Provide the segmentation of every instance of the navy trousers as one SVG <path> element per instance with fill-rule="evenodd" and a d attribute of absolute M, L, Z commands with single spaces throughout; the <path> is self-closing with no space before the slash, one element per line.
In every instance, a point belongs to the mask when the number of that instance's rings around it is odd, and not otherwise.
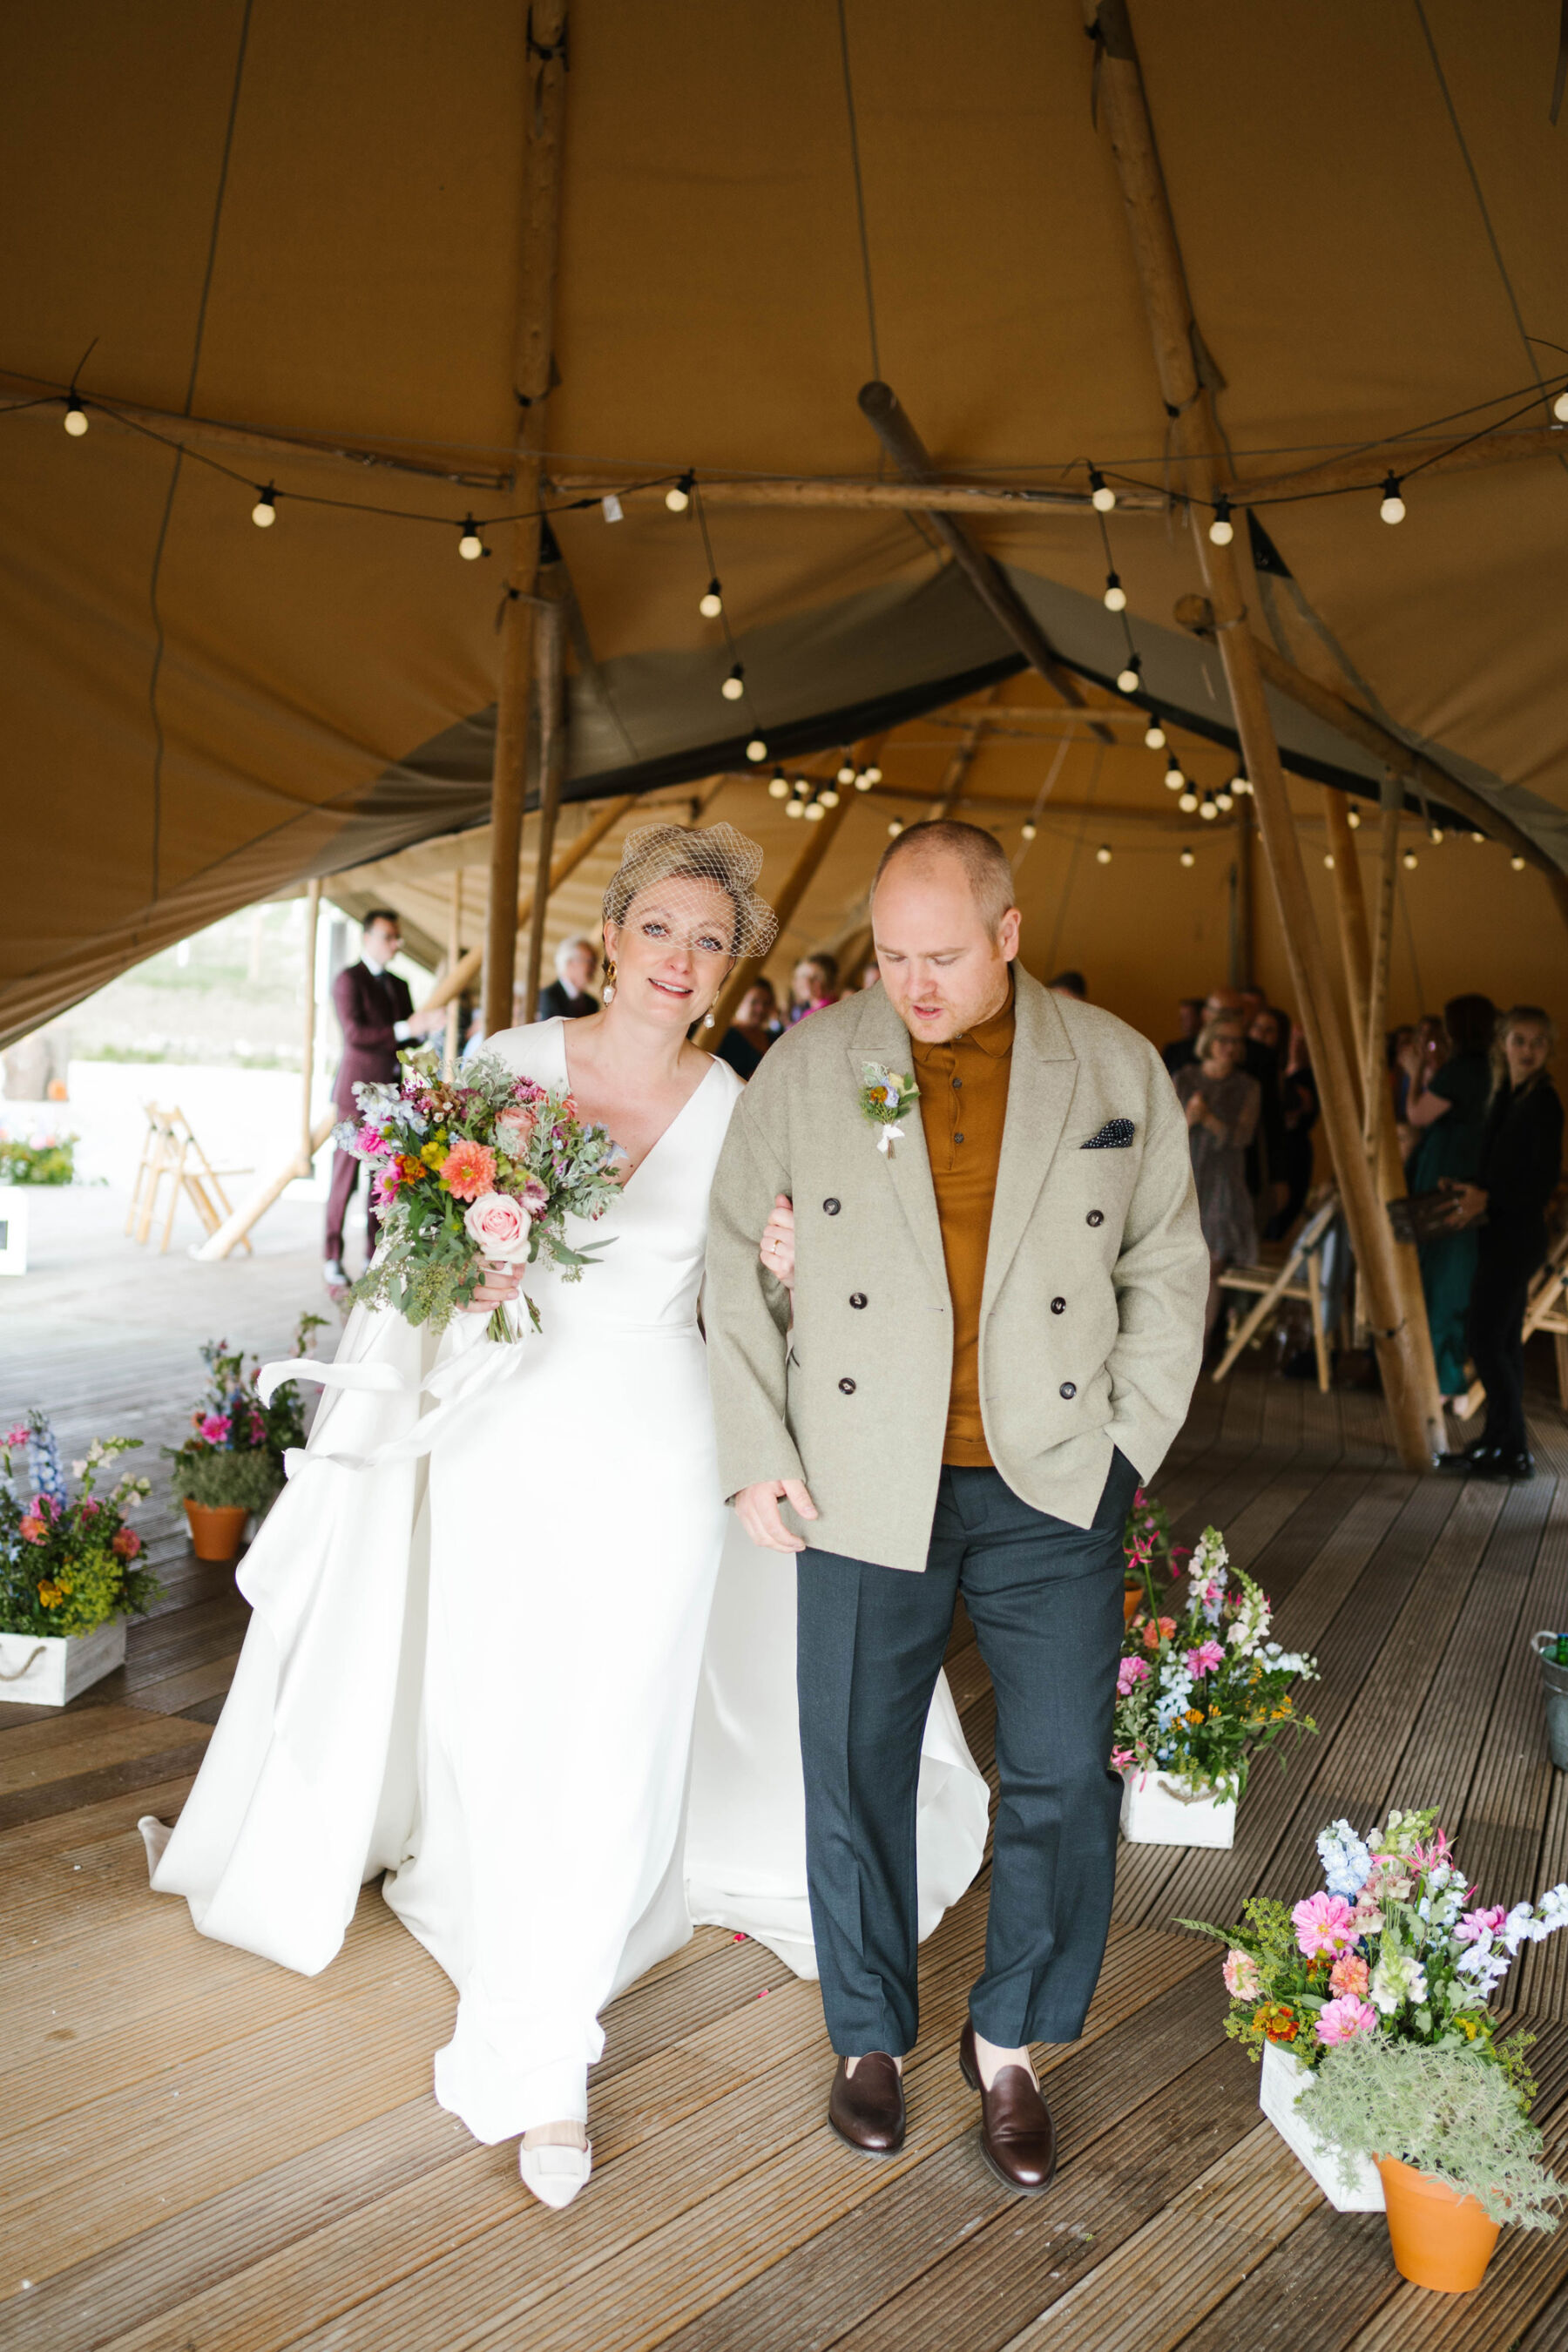
<path fill-rule="evenodd" d="M 943 1465 L 926 1570 L 918 1575 L 809 1549 L 799 1556 L 797 1673 L 805 1786 L 810 1904 L 826 2024 L 840 2055 L 911 2051 L 918 2036 L 916 1808 L 922 1730 L 961 1592 L 994 1688 L 999 1780 L 984 1970 L 970 1995 L 970 2018 L 983 2038 L 1004 2048 L 1078 2038 L 1100 1970 L 1110 1917 L 1121 1783 L 1108 1764 L 1122 1629 L 1123 1528 L 1138 1475 L 1118 1451 L 1091 1529 L 1081 1530 L 1024 1504 L 994 1469 Z"/>

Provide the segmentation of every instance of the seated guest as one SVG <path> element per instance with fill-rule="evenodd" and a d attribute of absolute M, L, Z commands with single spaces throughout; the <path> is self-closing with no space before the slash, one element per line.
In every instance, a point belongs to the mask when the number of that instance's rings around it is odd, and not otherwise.
<path fill-rule="evenodd" d="M 1284 1132 L 1283 1178 L 1288 1191 L 1283 1206 L 1276 1209 L 1268 1227 L 1267 1238 L 1282 1239 L 1290 1232 L 1305 1205 L 1313 1175 L 1314 1152 L 1311 1136 L 1320 1116 L 1320 1100 L 1304 1030 L 1279 1007 L 1266 1008 L 1259 1019 L 1272 1023 L 1276 1035 L 1283 1041 L 1284 1066 L 1279 1074 L 1279 1093 Z"/>
<path fill-rule="evenodd" d="M 718 1057 L 727 1063 L 743 1081 L 749 1080 L 767 1050 L 782 1032 L 773 986 L 764 978 L 757 978 L 747 990 L 739 1005 L 735 1023 L 726 1030 L 717 1050 Z"/>
<path fill-rule="evenodd" d="M 879 984 L 880 980 L 879 968 L 876 961 L 872 960 L 864 965 L 860 975 L 859 987 L 862 992 Z"/>
<path fill-rule="evenodd" d="M 1443 1061 L 1411 1041 L 1403 1063 L 1407 1083 L 1405 1119 L 1418 1137 L 1411 1160 L 1410 1183 L 1413 1193 L 1436 1190 L 1447 1181 L 1476 1181 L 1491 1085 L 1489 1053 L 1497 1015 L 1489 998 L 1469 993 L 1449 1001 L 1443 1010 L 1448 1053 Z M 1447 1401 L 1461 1396 L 1467 1388 L 1465 1330 L 1479 1236 L 1471 1225 L 1420 1244 L 1418 1255 L 1440 1391 Z"/>
<path fill-rule="evenodd" d="M 792 1024 L 838 1000 L 838 970 L 837 959 L 827 951 L 818 951 L 798 961 L 792 975 L 789 1020 Z"/>
<path fill-rule="evenodd" d="M 1089 1003 L 1087 984 L 1084 975 L 1077 970 L 1069 969 L 1058 973 L 1047 984 L 1051 992 L 1063 994 L 1081 1003 Z"/>
<path fill-rule="evenodd" d="M 1162 1057 L 1168 1071 L 1173 1073 L 1194 1058 L 1194 1045 L 1204 1018 L 1204 999 L 1188 996 L 1178 1001 L 1178 1035 L 1162 1047 Z"/>
<path fill-rule="evenodd" d="M 1205 1331 L 1212 1335 L 1222 1304 L 1219 1277 L 1228 1264 L 1254 1264 L 1258 1254 L 1256 1223 L 1246 1179 L 1246 1153 L 1257 1129 L 1263 1098 L 1260 1085 L 1242 1068 L 1246 1040 L 1239 1010 L 1207 1019 L 1197 1039 L 1197 1059 L 1178 1071 L 1173 1083 L 1186 1112 L 1193 1168 L 1203 1233 L 1209 1252 L 1211 1273 Z"/>
<path fill-rule="evenodd" d="M 598 1001 L 589 992 L 598 969 L 598 954 L 594 943 L 584 937 L 577 936 L 563 940 L 555 950 L 556 980 L 541 992 L 537 1017 L 541 1020 L 582 1017 L 598 1011 Z"/>

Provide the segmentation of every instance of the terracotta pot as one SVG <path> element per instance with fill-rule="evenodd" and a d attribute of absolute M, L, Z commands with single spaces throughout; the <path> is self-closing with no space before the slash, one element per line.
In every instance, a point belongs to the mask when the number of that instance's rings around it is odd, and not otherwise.
<path fill-rule="evenodd" d="M 1142 1584 L 1127 1584 L 1124 1588 L 1124 1623 L 1130 1623 L 1146 1597 Z"/>
<path fill-rule="evenodd" d="M 1426 2288 L 1453 2294 L 1474 2291 L 1482 2281 L 1499 2235 L 1499 2227 L 1472 2196 L 1461 2196 L 1439 2179 L 1423 2174 L 1396 2158 L 1376 2159 L 1383 2181 L 1390 2241 L 1396 2269 L 1409 2281 Z"/>
<path fill-rule="evenodd" d="M 246 1506 L 204 1507 L 186 1498 L 184 1504 L 194 1551 L 197 1559 L 212 1562 L 226 1562 L 237 1555 L 249 1513 Z"/>

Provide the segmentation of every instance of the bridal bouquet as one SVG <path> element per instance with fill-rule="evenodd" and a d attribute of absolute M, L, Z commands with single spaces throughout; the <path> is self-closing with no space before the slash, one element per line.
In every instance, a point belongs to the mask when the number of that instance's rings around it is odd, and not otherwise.
<path fill-rule="evenodd" d="M 1270 1745 L 1288 1730 L 1312 1731 L 1311 1718 L 1295 1715 L 1291 1686 L 1298 1678 L 1316 1676 L 1315 1661 L 1269 1641 L 1270 1604 L 1256 1583 L 1240 1571 L 1228 1571 L 1228 1555 L 1220 1531 L 1209 1526 L 1192 1552 L 1185 1606 L 1178 1614 L 1161 1613 L 1152 1574 L 1153 1539 L 1141 1528 L 1128 1555 L 1147 1580 L 1148 1609 L 1131 1616 L 1119 1668 L 1111 1766 L 1120 1770 L 1157 1771 L 1199 1796 L 1239 1797 L 1246 1780 L 1248 1750 Z"/>
<path fill-rule="evenodd" d="M 597 1219 L 625 1180 L 625 1154 L 603 1127 L 583 1121 L 571 1093 L 541 1086 L 490 1056 L 476 1056 L 453 1081 L 442 1079 L 435 1053 L 404 1055 L 399 1085 L 356 1084 L 361 1118 L 336 1129 L 337 1145 L 370 1164 L 384 1233 L 371 1265 L 350 1294 L 363 1304 L 392 1307 L 409 1322 L 440 1330 L 473 1298 L 484 1258 L 517 1267 L 547 1257 L 574 1281 L 597 1255 L 566 1244 L 565 1219 Z M 496 1308 L 486 1327 L 492 1340 L 521 1337 L 503 1307 Z M 542 1328 L 537 1307 L 522 1295 L 534 1330 Z"/>

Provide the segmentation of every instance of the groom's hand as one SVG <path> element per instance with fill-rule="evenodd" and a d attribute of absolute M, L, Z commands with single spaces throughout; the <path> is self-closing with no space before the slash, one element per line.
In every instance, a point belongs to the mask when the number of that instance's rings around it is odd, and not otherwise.
<path fill-rule="evenodd" d="M 805 1538 L 790 1533 L 782 1521 L 778 1507 L 781 1499 L 786 1499 L 799 1518 L 810 1521 L 819 1517 L 805 1483 L 795 1479 L 758 1482 L 740 1490 L 734 1497 L 736 1512 L 751 1540 L 760 1547 L 785 1552 L 798 1552 L 805 1549 Z"/>

